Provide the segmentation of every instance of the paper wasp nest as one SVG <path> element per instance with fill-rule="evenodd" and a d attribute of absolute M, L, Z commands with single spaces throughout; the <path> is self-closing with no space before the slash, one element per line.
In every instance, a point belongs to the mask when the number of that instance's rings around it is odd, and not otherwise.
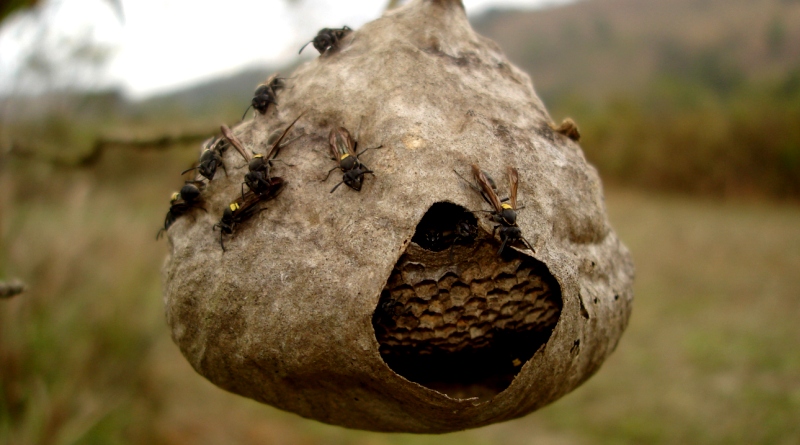
<path fill-rule="evenodd" d="M 212 230 L 232 201 L 241 196 L 247 162 L 232 148 L 221 153 L 227 176 L 220 170 L 201 192 L 204 211 L 190 206 L 168 229 L 171 252 L 164 268 L 166 314 L 176 343 L 197 372 L 226 390 L 323 422 L 368 430 L 437 433 L 476 427 L 521 416 L 562 397 L 591 376 L 614 349 L 630 317 L 633 269 L 629 254 L 608 224 L 599 179 L 575 142 L 554 129 L 526 74 L 510 64 L 494 43 L 473 33 L 459 1 L 417 0 L 343 36 L 336 47 L 294 71 L 272 105 L 232 129 L 247 150 L 266 155 L 278 133 L 300 115 L 270 172 L 285 184 L 280 194 L 258 205 L 264 209 L 239 220 L 221 248 L 219 231 Z M 495 180 L 498 198 L 510 198 L 509 166 L 519 171 L 517 225 L 535 253 L 513 238 L 498 255 L 501 239 L 491 208 L 476 189 L 471 164 L 476 164 Z M 329 193 L 343 177 L 332 160 L 327 137 L 335 127 L 347 128 L 361 149 L 383 145 L 358 157 L 375 175 L 365 174 L 360 193 L 344 185 Z"/>

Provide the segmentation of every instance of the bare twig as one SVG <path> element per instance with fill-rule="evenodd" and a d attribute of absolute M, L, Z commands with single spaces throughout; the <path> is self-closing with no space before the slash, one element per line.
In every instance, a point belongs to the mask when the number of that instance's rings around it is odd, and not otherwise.
<path fill-rule="evenodd" d="M 101 138 L 97 139 L 88 152 L 74 159 L 42 156 L 37 150 L 14 141 L 6 153 L 18 158 L 33 160 L 61 167 L 76 168 L 83 168 L 95 165 L 107 149 L 114 148 L 122 148 L 138 150 L 168 150 L 175 146 L 193 144 L 207 139 L 209 132 L 203 133 L 190 133 L 175 135 L 164 135 L 147 139 L 111 139 Z"/>
<path fill-rule="evenodd" d="M 13 280 L 8 283 L 0 281 L 0 299 L 7 299 L 15 296 L 22 293 L 26 290 L 26 286 L 18 280 Z"/>

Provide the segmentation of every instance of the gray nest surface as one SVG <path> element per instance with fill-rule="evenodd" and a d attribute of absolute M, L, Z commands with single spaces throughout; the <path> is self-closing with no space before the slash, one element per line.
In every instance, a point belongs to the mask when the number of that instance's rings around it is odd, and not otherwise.
<path fill-rule="evenodd" d="M 228 174 L 218 171 L 201 192 L 206 212 L 193 208 L 176 219 L 167 232 L 171 249 L 163 270 L 167 319 L 175 342 L 195 370 L 223 389 L 326 423 L 371 430 L 440 433 L 485 425 L 525 415 L 563 396 L 591 376 L 614 349 L 628 321 L 632 302 L 633 267 L 629 253 L 608 224 L 599 177 L 574 140 L 556 131 L 528 76 L 510 63 L 494 43 L 474 33 L 459 1 L 416 0 L 356 30 L 344 33 L 334 47 L 297 69 L 264 112 L 232 129 L 246 150 L 267 155 L 278 133 L 301 115 L 269 173 L 286 181 L 279 196 L 257 203 L 259 211 L 239 222 L 220 248 L 220 234 L 212 230 L 232 201 L 239 197 L 248 165 L 235 149 L 221 154 Z M 475 188 L 474 163 L 494 179 L 499 199 L 510 198 L 509 167 L 518 169 L 517 224 L 525 241 L 511 239 L 499 254 L 502 238 L 493 209 Z M 332 161 L 328 134 L 340 126 L 349 130 L 360 149 L 381 146 L 358 157 L 375 175 L 365 174 L 360 193 L 344 185 L 329 193 L 343 176 Z"/>

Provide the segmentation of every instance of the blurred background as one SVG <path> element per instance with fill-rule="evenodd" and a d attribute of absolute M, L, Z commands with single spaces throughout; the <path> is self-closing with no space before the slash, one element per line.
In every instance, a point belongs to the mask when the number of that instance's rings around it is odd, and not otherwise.
<path fill-rule="evenodd" d="M 618 348 L 597 375 L 564 399 L 520 420 L 444 436 L 365 433 L 323 425 L 223 392 L 195 373 L 173 345 L 163 315 L 160 270 L 168 245 L 155 240 L 172 192 L 183 183 L 178 173 L 195 162 L 200 141 L 240 119 L 256 85 L 276 70 L 288 75 L 296 65 L 317 55 L 311 47 L 300 57 L 295 52 L 322 27 L 359 26 L 380 15 L 386 1 L 229 0 L 212 6 L 186 0 L 19 0 L 0 3 L 0 282 L 21 279 L 29 291 L 0 303 L 0 444 L 596 444 L 800 444 L 800 144 L 800 0 L 594 0 L 570 1 L 477 0 L 464 2 L 475 29 L 498 42 L 510 58 L 529 73 L 555 121 L 571 116 L 581 129 L 583 150 L 602 175 L 611 222 L 632 252 L 637 269 L 633 318 Z"/>

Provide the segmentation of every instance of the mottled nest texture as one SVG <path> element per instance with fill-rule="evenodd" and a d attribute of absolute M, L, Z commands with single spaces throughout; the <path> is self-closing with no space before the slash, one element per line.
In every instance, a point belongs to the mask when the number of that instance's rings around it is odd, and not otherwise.
<path fill-rule="evenodd" d="M 199 202 L 175 218 L 167 232 L 171 250 L 164 267 L 164 300 L 173 338 L 195 370 L 223 389 L 323 422 L 367 430 L 439 433 L 481 426 L 522 416 L 563 396 L 591 376 L 614 349 L 628 321 L 632 302 L 633 266 L 628 252 L 608 225 L 599 178 L 574 141 L 554 128 L 528 76 L 512 65 L 494 43 L 472 32 L 460 1 L 415 0 L 358 29 L 340 33 L 334 45 L 290 75 L 272 103 L 232 129 L 246 151 L 266 155 L 280 132 L 299 116 L 269 173 L 284 188 L 236 223 L 220 247 L 220 232 L 212 230 L 232 201 L 240 199 L 248 162 L 234 149 L 221 152 L 227 175 L 220 170 L 203 188 Z M 523 239 L 510 241 L 502 248 L 493 209 L 476 189 L 473 163 L 495 180 L 498 198 L 510 203 L 509 166 L 518 170 L 517 223 Z M 331 158 L 328 134 L 337 127 L 347 128 L 361 149 L 374 147 L 358 157 L 373 174 L 365 174 L 360 192 L 343 185 L 330 194 L 343 175 Z"/>

